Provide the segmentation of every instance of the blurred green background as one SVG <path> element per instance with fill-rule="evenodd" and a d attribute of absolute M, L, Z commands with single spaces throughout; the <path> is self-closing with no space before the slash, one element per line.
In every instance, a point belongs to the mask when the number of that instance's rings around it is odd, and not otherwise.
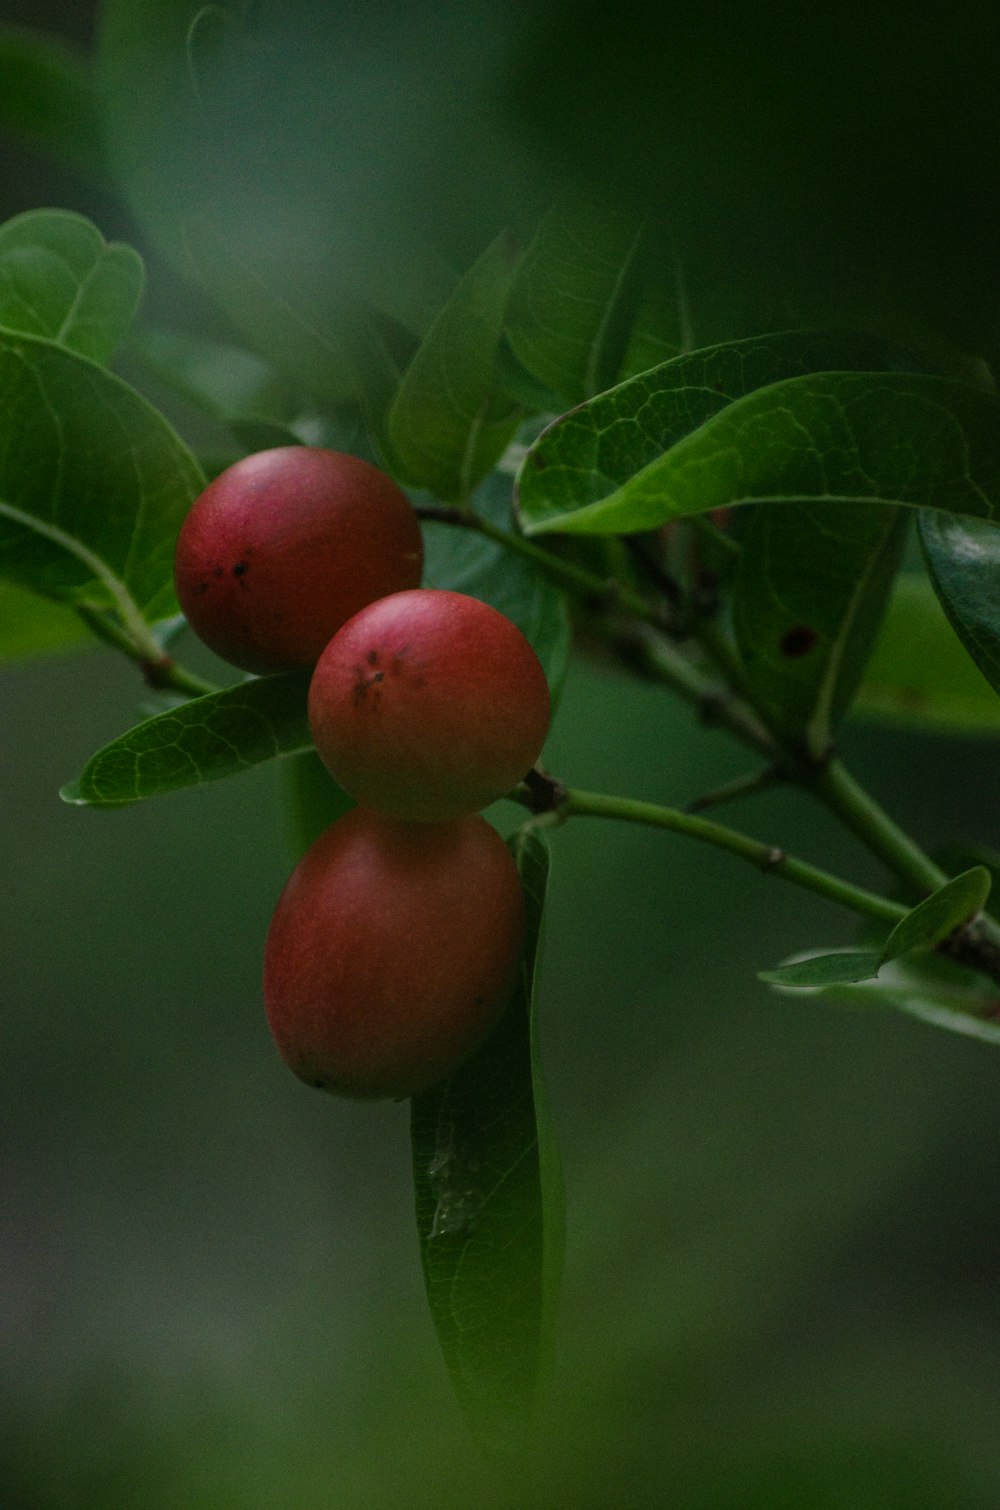
<path fill-rule="evenodd" d="M 260 956 L 269 914 L 289 866 L 277 770 L 107 815 L 62 807 L 55 788 L 128 720 L 137 690 L 128 669 L 98 653 L 3 673 L 8 762 L 4 807 L 6 1209 L 4 1217 L 4 1500 L 20 1507 L 202 1507 L 223 1510 L 521 1505 L 523 1491 L 502 1483 L 465 1441 L 424 1308 L 411 1213 L 406 1109 L 346 1104 L 310 1093 L 289 1075 L 271 1046 L 260 1002 Z M 752 976 L 794 948 L 846 939 L 845 920 L 825 904 L 668 836 L 583 824 L 558 834 L 542 993 L 543 1045 L 568 1181 L 569 1241 L 560 1374 L 546 1438 L 541 1503 L 556 1506 L 989 1506 L 997 1504 L 997 1061 L 988 1049 L 899 1018 L 846 1014 L 770 996 Z M 572 674 L 548 754 L 553 769 L 579 784 L 682 802 L 740 768 L 739 754 L 668 707 L 657 691 L 582 665 Z M 1000 798 L 995 747 L 857 731 L 846 741 L 858 768 L 924 839 L 982 833 Z M 738 814 L 755 833 L 877 879 L 800 801 L 770 796 Z"/>
<path fill-rule="evenodd" d="M 269 1040 L 260 999 L 260 957 L 269 915 L 291 863 L 278 769 L 113 814 L 66 809 L 55 793 L 93 750 L 129 724 L 142 692 L 130 668 L 99 651 L 2 671 L 6 764 L 3 786 L 4 1154 L 1 1501 L 20 1510 L 410 1510 L 527 1505 L 527 1489 L 482 1462 L 462 1431 L 424 1305 L 411 1209 L 406 1108 L 345 1105 L 307 1091 L 284 1069 Z M 682 1510 L 993 1510 L 1000 1501 L 997 1272 L 1000 1063 L 990 1049 L 899 1018 L 847 1014 L 770 995 L 753 976 L 796 948 L 848 940 L 850 923 L 828 905 L 669 836 L 581 823 L 557 835 L 542 988 L 542 1041 L 568 1183 L 569 1239 L 560 1364 L 535 1494 L 551 1510 L 678 1506 Z M 934 31 L 892 30 L 901 8 L 871 16 L 865 33 L 836 33 L 827 76 L 819 69 L 832 23 L 728 33 L 691 21 L 671 53 L 660 31 L 643 55 L 641 17 L 624 10 L 601 55 L 600 9 L 552 6 L 532 65 L 546 81 L 520 113 L 554 154 L 575 120 L 613 120 L 624 144 L 646 142 L 642 112 L 661 84 L 683 126 L 676 154 L 697 137 L 711 146 L 703 223 L 719 228 L 722 202 L 756 157 L 771 267 L 782 236 L 797 244 L 789 269 L 823 261 L 823 288 L 844 289 L 891 224 L 908 248 L 902 285 L 990 345 L 997 297 L 988 280 L 995 132 L 973 148 L 988 114 L 979 11 L 958 6 L 933 73 Z M 577 663 L 546 754 L 553 772 L 577 784 L 681 804 L 745 768 L 741 755 L 650 687 Z M 855 769 L 926 844 L 961 838 L 997 843 L 997 746 L 855 727 L 843 739 Z M 752 832 L 872 885 L 879 874 L 802 799 L 773 794 L 731 811 Z M 3 189 L 4 213 L 48 202 L 89 210 L 109 235 L 130 230 L 112 203 L 12 145 Z M 639 158 L 578 131 L 573 149 L 612 181 Z M 86 38 L 87 10 L 6 4 L 5 20 L 50 22 Z M 705 235 L 719 268 L 750 243 L 727 232 Z M 808 175 L 809 152 L 821 135 L 839 177 Z M 815 96 L 814 134 L 795 138 Z M 791 49 L 788 91 L 773 89 Z M 879 195 L 898 164 L 896 198 Z M 678 203 L 698 199 L 689 173 Z"/>

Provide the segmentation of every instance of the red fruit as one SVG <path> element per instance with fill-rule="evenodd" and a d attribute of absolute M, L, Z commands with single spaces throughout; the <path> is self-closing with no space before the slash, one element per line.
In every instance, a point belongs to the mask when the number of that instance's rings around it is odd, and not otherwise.
<path fill-rule="evenodd" d="M 222 658 L 248 671 L 265 672 L 313 665 L 333 633 L 364 605 L 388 593 L 417 586 L 423 568 L 423 544 L 418 520 L 406 496 L 388 476 L 359 458 L 325 449 L 290 446 L 249 455 L 220 474 L 196 500 L 180 531 L 175 558 L 175 585 L 181 608 L 198 636 Z"/>
<path fill-rule="evenodd" d="M 316 748 L 335 779 L 356 800 L 410 821 L 440 821 L 475 812 L 507 793 L 534 765 L 546 736 L 550 709 L 545 673 L 527 640 L 501 612 L 474 598 L 446 590 L 419 589 L 391 595 L 362 609 L 333 637 L 316 666 L 309 691 L 309 717 Z"/>
<path fill-rule="evenodd" d="M 264 990 L 268 1020 L 281 1055 L 296 1074 L 311 1085 L 351 1097 L 398 1099 L 420 1093 L 446 1077 L 484 1040 L 505 1002 L 522 941 L 524 909 L 521 881 L 509 851 L 494 829 L 477 815 L 447 824 L 411 826 L 359 807 L 340 819 L 311 846 L 288 881 L 274 914 L 265 949 Z"/>

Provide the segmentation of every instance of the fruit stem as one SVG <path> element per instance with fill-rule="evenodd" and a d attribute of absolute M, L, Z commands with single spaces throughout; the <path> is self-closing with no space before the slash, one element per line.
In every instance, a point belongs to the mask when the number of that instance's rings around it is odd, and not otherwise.
<path fill-rule="evenodd" d="M 95 604 L 82 601 L 73 605 L 78 616 L 97 637 L 125 654 L 140 667 L 148 685 L 158 689 L 168 688 L 195 697 L 220 690 L 216 685 L 195 675 L 179 665 L 163 651 L 147 624 L 139 644 L 130 632 L 124 629 Z"/>

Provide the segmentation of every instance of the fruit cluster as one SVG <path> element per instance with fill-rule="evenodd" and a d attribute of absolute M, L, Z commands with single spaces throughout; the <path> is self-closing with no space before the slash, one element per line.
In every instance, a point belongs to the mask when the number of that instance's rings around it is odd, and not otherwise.
<path fill-rule="evenodd" d="M 508 848 L 478 812 L 512 788 L 535 763 L 548 729 L 549 697 L 544 673 L 528 641 L 504 615 L 482 601 L 456 592 L 420 588 L 424 549 L 418 520 L 406 496 L 387 475 L 358 458 L 320 448 L 286 447 L 246 457 L 216 478 L 194 504 L 178 537 L 175 568 L 177 596 L 190 625 L 207 645 L 232 664 L 256 673 L 313 666 L 307 711 L 318 754 L 343 790 L 359 804 L 322 834 L 296 867 L 277 904 L 265 948 L 264 993 L 270 1027 L 282 1056 L 297 1075 L 312 1085 L 354 1097 L 407 1097 L 446 1077 L 482 1042 L 503 1006 L 522 944 L 524 895 Z"/>

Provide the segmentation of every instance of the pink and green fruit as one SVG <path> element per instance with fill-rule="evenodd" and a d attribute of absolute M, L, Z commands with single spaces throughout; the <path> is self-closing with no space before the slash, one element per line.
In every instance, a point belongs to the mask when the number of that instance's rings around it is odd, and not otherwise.
<path fill-rule="evenodd" d="M 417 589 L 388 596 L 363 608 L 336 633 L 318 661 L 309 690 L 309 720 L 317 750 L 336 781 L 357 801 L 412 822 L 438 822 L 478 811 L 511 790 L 536 762 L 548 729 L 550 705 L 547 681 L 534 650 L 514 624 L 497 610 L 475 598 L 447 590 Z"/>
<path fill-rule="evenodd" d="M 195 501 L 179 533 L 175 561 L 175 585 L 180 606 L 195 632 L 218 656 L 243 669 L 257 673 L 312 666 L 335 631 L 363 606 L 384 595 L 419 585 L 424 562 L 420 524 L 406 496 L 388 476 L 360 458 L 321 448 L 289 446 L 249 455 L 220 474 Z"/>
<path fill-rule="evenodd" d="M 264 994 L 269 1024 L 282 1058 L 303 1082 L 355 1098 L 402 1098 L 423 1092 L 448 1076 L 483 1042 L 506 1002 L 521 947 L 524 922 L 523 890 L 512 855 L 495 830 L 478 815 L 443 824 L 407 824 L 359 807 L 337 821 L 309 849 L 289 879 L 275 910 L 265 949 Z"/>

